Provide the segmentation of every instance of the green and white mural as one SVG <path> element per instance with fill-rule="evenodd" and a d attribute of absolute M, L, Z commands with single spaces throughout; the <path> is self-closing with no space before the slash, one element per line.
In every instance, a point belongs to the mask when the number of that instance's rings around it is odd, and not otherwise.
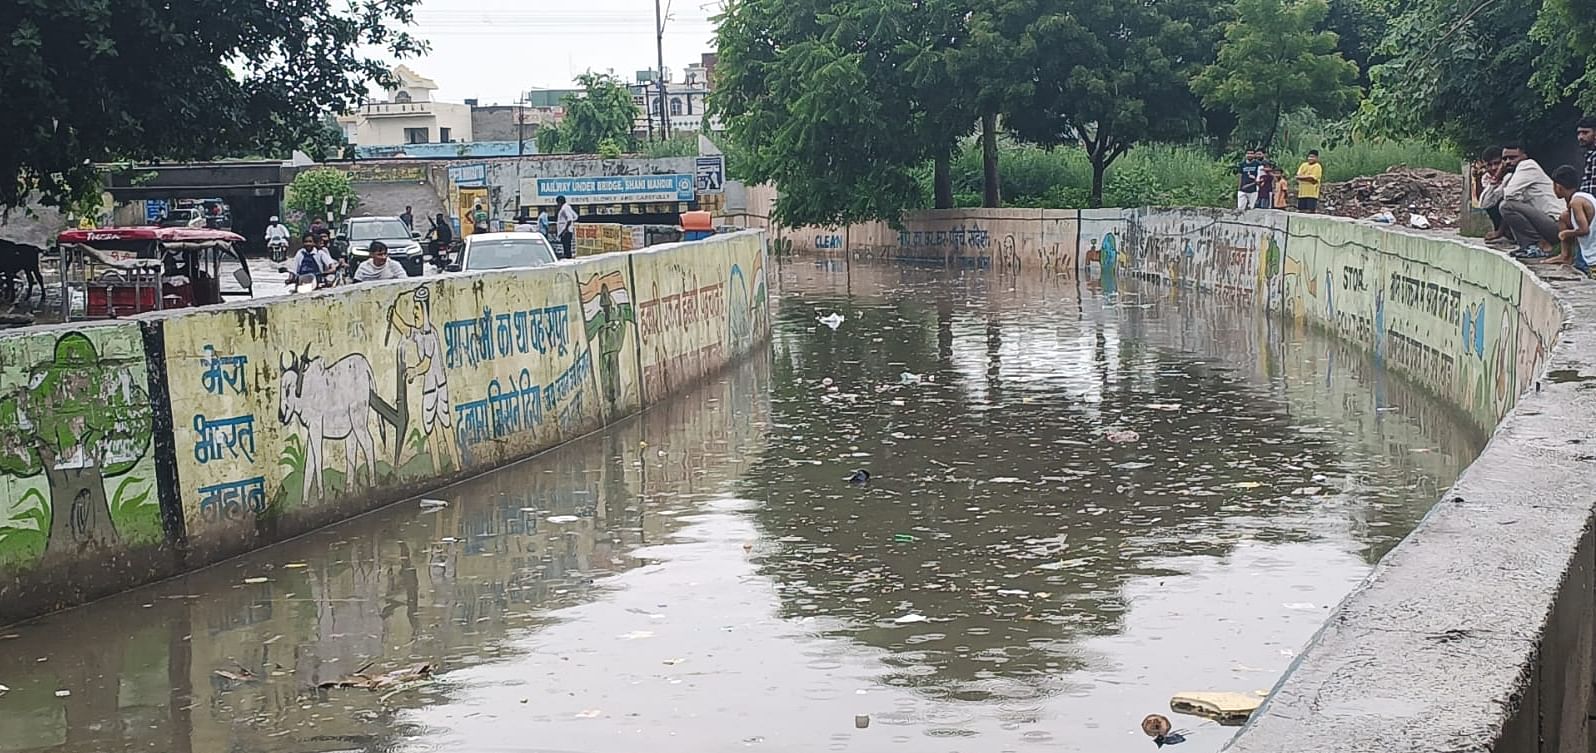
<path fill-rule="evenodd" d="M 135 325 L 114 325 L 73 330 L 50 330 L 0 339 L 0 571 L 31 567 L 47 556 L 76 557 L 95 550 L 107 551 L 160 543 L 162 536 L 151 443 L 153 427 L 147 368 L 139 328 Z"/>

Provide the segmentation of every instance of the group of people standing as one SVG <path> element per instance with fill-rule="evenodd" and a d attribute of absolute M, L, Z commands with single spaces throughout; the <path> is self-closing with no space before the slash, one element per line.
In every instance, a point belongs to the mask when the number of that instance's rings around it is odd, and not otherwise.
<path fill-rule="evenodd" d="M 1285 209 L 1289 208 L 1288 179 L 1279 165 L 1270 160 L 1266 148 L 1249 148 L 1243 161 L 1238 168 L 1239 178 L 1236 209 L 1255 209 Z M 1310 150 L 1305 160 L 1298 166 L 1295 176 L 1298 185 L 1296 207 L 1299 212 L 1317 212 L 1324 171 L 1317 150 Z"/>
<path fill-rule="evenodd" d="M 1487 243 L 1511 246 L 1513 257 L 1550 264 L 1570 264 L 1588 276 L 1596 262 L 1596 232 L 1591 231 L 1596 215 L 1596 118 L 1589 117 L 1579 120 L 1575 133 L 1584 153 L 1582 169 L 1567 164 L 1548 172 L 1518 143 L 1488 148 L 1481 156 L 1478 177 L 1479 192 L 1478 203 L 1490 216 L 1494 227 L 1486 236 Z"/>

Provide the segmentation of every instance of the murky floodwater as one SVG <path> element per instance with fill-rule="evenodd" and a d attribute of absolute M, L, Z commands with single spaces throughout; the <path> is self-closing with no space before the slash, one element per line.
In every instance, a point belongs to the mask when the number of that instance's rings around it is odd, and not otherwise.
<path fill-rule="evenodd" d="M 956 277 L 894 268 L 838 270 L 798 263 L 787 265 L 773 356 L 609 431 L 438 495 L 452 504 L 434 512 L 410 502 L 190 576 L 0 632 L 0 751 L 81 751 L 560 751 L 564 752 L 1132 750 L 1153 747 L 1136 725 L 1180 690 L 1266 690 L 1334 604 L 1418 519 L 1483 442 L 1460 418 L 1341 344 L 1269 324 L 1244 310 L 1124 289 L 1107 302 L 1091 284 L 1029 285 L 979 273 Z M 440 667 L 430 684 L 316 690 L 371 663 L 371 674 L 424 661 Z M 1217 750 L 1232 730 L 1179 716 L 1191 753 Z M 844 480 L 861 467 L 876 477 L 863 489 Z M 847 318 L 835 332 L 815 320 L 835 311 Z"/>

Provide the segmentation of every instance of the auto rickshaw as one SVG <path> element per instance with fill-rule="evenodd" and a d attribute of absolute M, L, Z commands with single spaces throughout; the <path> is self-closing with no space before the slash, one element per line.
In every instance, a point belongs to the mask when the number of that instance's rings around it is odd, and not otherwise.
<path fill-rule="evenodd" d="M 151 311 L 218 304 L 228 296 L 252 297 L 253 283 L 246 262 L 234 246 L 245 239 L 232 231 L 197 227 L 116 227 L 66 231 L 59 235 L 63 318 L 113 318 Z M 236 286 L 223 290 L 223 264 L 232 268 L 229 274 Z M 81 312 L 75 312 L 74 302 L 81 302 Z"/>

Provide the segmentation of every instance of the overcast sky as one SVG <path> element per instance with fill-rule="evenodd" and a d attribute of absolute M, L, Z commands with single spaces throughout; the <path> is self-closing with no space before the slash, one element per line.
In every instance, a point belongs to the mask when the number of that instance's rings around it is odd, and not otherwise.
<path fill-rule="evenodd" d="M 434 80 L 441 88 L 434 94 L 437 100 L 458 102 L 466 98 L 478 98 L 482 104 L 509 103 L 527 88 L 566 88 L 575 76 L 590 69 L 600 72 L 612 71 L 630 82 L 636 71 L 655 67 L 654 0 L 420 0 L 414 33 L 432 43 L 427 56 L 405 62 L 419 73 Z M 685 65 L 699 61 L 701 53 L 714 51 L 712 15 L 719 13 L 719 0 L 662 0 L 662 7 L 670 6 L 664 42 L 665 66 L 678 74 Z"/>

